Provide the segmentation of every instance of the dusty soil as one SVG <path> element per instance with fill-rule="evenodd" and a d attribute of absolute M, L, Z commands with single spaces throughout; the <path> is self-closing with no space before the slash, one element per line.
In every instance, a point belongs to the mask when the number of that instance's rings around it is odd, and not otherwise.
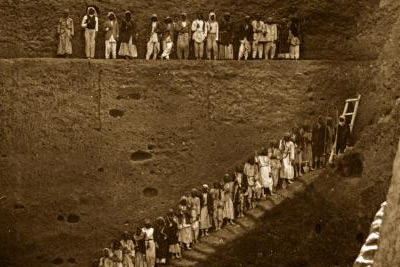
<path fill-rule="evenodd" d="M 35 59 L 31 60 L 1 60 L 1 66 L 1 163 L 1 193 L 8 197 L 1 204 L 1 223 L 6 232 L 2 233 L 3 263 L 12 266 L 51 266 L 58 257 L 64 260 L 73 257 L 80 266 L 88 264 L 109 241 L 123 230 L 131 229 L 147 216 L 154 217 L 174 205 L 179 197 L 193 187 L 217 179 L 247 157 L 251 151 L 264 145 L 271 138 L 280 136 L 293 121 L 303 122 L 321 114 L 334 114 L 334 106 L 341 106 L 345 98 L 355 95 L 361 83 L 370 89 L 369 78 L 376 69 L 372 62 L 262 62 L 236 63 L 160 62 L 156 65 L 145 62 L 119 62 L 67 60 Z M 69 224 L 68 217 L 78 222 Z M 18 203 L 24 208 L 15 208 Z"/>
<path fill-rule="evenodd" d="M 0 4 L 0 17 L 4 18 L 0 24 L 0 57 L 6 58 L 21 57 L 50 57 L 55 55 L 57 42 L 56 27 L 63 9 L 68 8 L 75 22 L 76 35 L 73 42 L 75 56 L 84 58 L 83 33 L 79 25 L 86 9 L 86 4 L 96 4 L 100 9 L 100 23 L 105 22 L 107 11 L 114 11 L 121 17 L 126 9 L 131 10 L 138 23 L 140 34 L 138 47 L 140 56 L 144 58 L 148 24 L 151 14 L 156 13 L 162 18 L 168 15 L 173 16 L 185 11 L 189 14 L 189 19 L 194 19 L 196 12 L 202 12 L 207 19 L 209 12 L 214 10 L 219 14 L 230 10 L 234 21 L 240 21 L 245 14 L 253 15 L 259 12 L 265 17 L 270 16 L 280 19 L 296 14 L 302 19 L 304 36 L 303 49 L 302 53 L 306 59 L 376 59 L 381 47 L 377 40 L 384 39 L 383 32 L 379 33 L 375 32 L 366 39 L 364 33 L 371 29 L 369 22 L 378 9 L 379 0 L 344 1 L 340 0 L 307 0 L 285 1 L 276 0 L 262 1 L 186 1 L 182 0 L 162 1 L 137 1 L 115 0 L 87 1 L 67 0 L 63 1 L 51 0 L 38 0 L 34 1 L 26 0 L 3 0 Z M 103 37 L 100 32 L 97 44 L 97 57 L 104 58 L 104 50 Z"/>

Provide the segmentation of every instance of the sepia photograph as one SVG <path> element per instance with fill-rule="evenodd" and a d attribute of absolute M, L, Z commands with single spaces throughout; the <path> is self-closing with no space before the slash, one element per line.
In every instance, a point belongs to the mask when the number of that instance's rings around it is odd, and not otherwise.
<path fill-rule="evenodd" d="M 400 267 L 400 0 L 29 0 L 0 0 L 0 267 Z"/>

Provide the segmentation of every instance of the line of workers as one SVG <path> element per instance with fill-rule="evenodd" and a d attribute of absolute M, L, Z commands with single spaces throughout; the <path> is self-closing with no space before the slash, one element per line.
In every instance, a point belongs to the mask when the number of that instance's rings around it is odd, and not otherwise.
<path fill-rule="evenodd" d="M 278 23 L 270 16 L 264 22 L 261 15 L 255 15 L 254 17 L 246 16 L 239 22 L 234 22 L 231 18 L 231 13 L 225 12 L 221 20 L 217 20 L 216 13 L 211 12 L 206 21 L 201 13 L 196 14 L 196 19 L 189 21 L 186 12 L 173 18 L 167 16 L 161 22 L 156 13 L 152 15 L 146 29 L 146 38 L 147 46 L 145 59 L 189 59 L 189 56 L 199 60 L 204 59 L 224 60 L 239 59 L 272 59 L 276 58 L 296 60 L 300 58 L 300 48 L 302 41 L 299 18 L 284 19 Z M 105 50 L 103 55 L 107 59 L 120 57 L 128 59 L 138 58 L 138 49 L 139 33 L 138 26 L 130 10 L 124 13 L 123 18 L 119 20 L 114 12 L 108 12 L 106 20 L 100 26 L 99 22 L 98 11 L 94 6 L 89 6 L 82 20 L 80 25 L 84 32 L 85 54 L 88 59 L 95 58 L 96 40 L 99 39 L 98 32 L 103 32 Z M 74 22 L 68 10 L 64 10 L 62 18 L 60 18 L 57 31 L 59 38 L 57 53 L 60 57 L 72 57 L 72 46 L 74 34 Z"/>
<path fill-rule="evenodd" d="M 279 188 L 285 189 L 304 174 L 316 169 L 324 167 L 328 160 L 330 151 L 335 148 L 334 143 L 336 143 L 336 153 L 343 154 L 349 141 L 350 133 L 349 124 L 345 122 L 345 117 L 341 116 L 336 126 L 331 118 L 324 119 L 320 116 L 313 126 L 306 124 L 300 126 L 296 125 L 279 140 L 270 140 L 268 145 L 251 155 L 244 163 L 237 166 L 232 172 L 225 174 L 223 181 L 215 181 L 212 187 L 204 183 L 201 188 L 193 188 L 191 192 L 181 197 L 176 208 L 168 210 L 165 216 L 160 216 L 153 222 L 149 219 L 145 219 L 142 226 L 123 233 L 121 239 L 113 240 L 108 248 L 104 248 L 102 257 L 94 262 L 93 266 L 106 267 L 150 267 L 166 265 L 172 259 L 182 257 L 182 250 L 191 250 L 204 236 L 208 236 L 211 231 L 219 231 L 227 225 L 235 225 L 235 219 L 244 217 L 246 211 L 255 208 L 258 200 L 266 199 L 268 195 L 274 196 Z"/>

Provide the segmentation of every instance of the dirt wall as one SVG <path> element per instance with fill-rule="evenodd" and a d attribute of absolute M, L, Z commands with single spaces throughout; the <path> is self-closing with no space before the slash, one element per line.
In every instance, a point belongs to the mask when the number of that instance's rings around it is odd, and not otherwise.
<path fill-rule="evenodd" d="M 370 62 L 325 62 L 303 61 L 298 63 L 284 62 L 227 63 L 223 62 L 161 62 L 152 65 L 146 62 L 104 61 L 88 62 L 84 60 L 1 60 L 0 151 L 1 194 L 8 198 L 1 203 L 1 227 L 8 230 L 1 234 L 2 264 L 6 266 L 49 266 L 56 262 L 73 258 L 80 264 L 87 265 L 110 240 L 126 229 L 130 230 L 148 216 L 153 217 L 174 205 L 183 193 L 206 182 L 210 183 L 244 160 L 254 149 L 262 147 L 272 138 L 278 138 L 295 121 L 301 123 L 312 120 L 318 115 L 334 114 L 335 106 L 342 107 L 344 98 L 354 96 L 360 84 L 373 86 L 369 78 L 375 69 Z"/>

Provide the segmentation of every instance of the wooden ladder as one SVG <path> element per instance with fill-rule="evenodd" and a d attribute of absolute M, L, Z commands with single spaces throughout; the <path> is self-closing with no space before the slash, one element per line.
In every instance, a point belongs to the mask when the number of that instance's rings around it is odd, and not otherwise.
<path fill-rule="evenodd" d="M 358 110 L 361 97 L 360 93 L 357 98 L 353 98 L 349 99 L 346 100 L 342 116 L 344 116 L 346 122 L 350 121 L 349 128 L 350 126 L 350 133 L 352 133 L 354 125 Z M 332 163 L 333 159 L 336 154 L 335 151 L 336 151 L 337 141 L 337 132 L 336 130 L 335 140 L 329 159 L 329 163 Z M 337 122 L 339 121 L 337 117 Z M 351 117 L 350 118 L 350 119 L 347 118 Z"/>

